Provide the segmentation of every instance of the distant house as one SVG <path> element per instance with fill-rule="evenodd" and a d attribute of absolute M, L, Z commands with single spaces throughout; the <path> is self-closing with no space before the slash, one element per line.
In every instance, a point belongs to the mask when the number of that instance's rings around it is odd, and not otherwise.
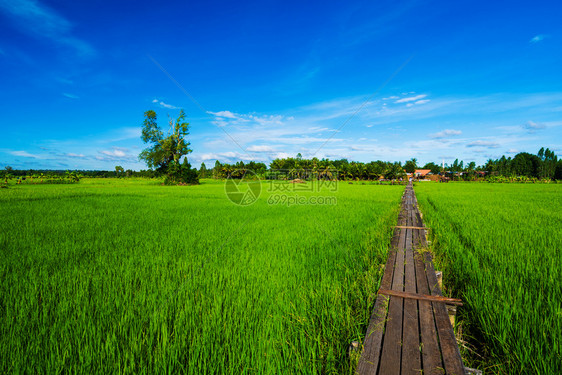
<path fill-rule="evenodd" d="M 424 178 L 429 174 L 431 174 L 431 170 L 429 169 L 416 169 L 414 173 L 414 177 L 417 178 Z"/>

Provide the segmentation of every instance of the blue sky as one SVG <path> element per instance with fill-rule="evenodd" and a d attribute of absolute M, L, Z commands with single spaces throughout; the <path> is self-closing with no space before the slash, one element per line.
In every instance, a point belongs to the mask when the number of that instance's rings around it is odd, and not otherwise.
<path fill-rule="evenodd" d="M 144 110 L 156 109 L 161 127 L 183 107 L 191 124 L 192 164 L 253 160 L 267 162 L 276 157 L 301 155 L 367 161 L 374 160 L 403 161 L 415 157 L 422 163 L 433 161 L 450 163 L 456 158 L 477 163 L 522 151 L 536 153 L 542 145 L 562 154 L 562 4 L 556 1 L 523 2 L 503 1 L 417 1 L 305 2 L 274 1 L 242 2 L 185 1 L 162 4 L 134 1 L 109 2 L 0 0 L 0 129 L 0 167 L 66 169 L 113 169 L 117 164 L 127 169 L 147 169 L 136 157 L 144 147 L 140 135 Z"/>

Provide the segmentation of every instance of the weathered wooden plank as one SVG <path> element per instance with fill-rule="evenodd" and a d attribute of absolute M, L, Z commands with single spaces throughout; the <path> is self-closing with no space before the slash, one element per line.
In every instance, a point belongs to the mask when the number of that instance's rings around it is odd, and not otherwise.
<path fill-rule="evenodd" d="M 417 229 L 426 230 L 430 230 L 430 228 L 419 226 L 402 226 L 398 225 L 393 228 L 404 229 Z"/>
<path fill-rule="evenodd" d="M 389 297 L 379 295 L 376 300 L 367 330 L 366 336 L 363 345 L 363 350 L 359 360 L 356 372 L 359 374 L 375 374 L 380 361 L 383 337 L 388 309 Z M 390 289 L 392 285 L 393 274 L 396 257 L 396 250 L 399 245 L 401 231 L 395 228 L 391 244 L 391 250 L 388 256 L 383 276 L 381 281 L 380 288 Z M 404 214 L 402 209 L 398 218 L 398 222 L 405 222 Z"/>
<path fill-rule="evenodd" d="M 387 375 L 400 374 L 401 359 L 402 339 L 403 309 L 403 299 L 399 298 L 391 297 L 390 300 L 385 335 L 384 333 L 383 344 L 379 369 L 378 373 Z M 401 231 L 399 245 L 396 254 L 396 259 L 393 277 L 392 288 L 394 290 L 403 291 L 404 285 L 404 251 L 406 236 L 405 231 Z"/>
<path fill-rule="evenodd" d="M 432 303 L 428 301 L 418 301 L 419 311 L 420 326 L 422 361 L 423 373 L 427 375 L 442 375 L 444 371 L 434 318 Z M 416 253 L 414 258 L 417 275 L 416 279 L 417 283 L 418 293 L 425 294 L 429 294 L 428 282 L 425 276 L 425 267 L 421 253 Z M 415 231 L 414 240 L 419 245 L 425 244 L 425 234 L 421 231 Z"/>
<path fill-rule="evenodd" d="M 437 331 L 439 336 L 439 340 L 444 368 L 447 374 L 464 375 L 464 367 L 458 346 L 451 323 L 448 316 L 447 310 L 445 305 L 441 303 L 432 303 Z M 437 282 L 437 279 L 430 254 L 426 252 L 425 265 L 429 289 L 432 295 L 442 296 L 442 293 Z"/>
<path fill-rule="evenodd" d="M 363 346 L 363 351 L 359 360 L 357 369 L 357 373 L 362 374 L 375 374 L 379 364 L 383 336 L 387 315 L 388 301 L 389 297 L 379 295 L 376 300 L 372 314 L 369 323 Z M 389 254 L 380 286 L 390 288 L 391 286 L 394 268 L 394 264 L 396 259 L 396 244 Z M 398 243 L 398 237 L 396 232 L 394 237 Z"/>
<path fill-rule="evenodd" d="M 371 317 L 362 355 L 356 371 L 361 374 L 420 374 L 464 374 L 464 368 L 444 303 L 392 296 L 400 293 L 417 298 L 421 295 L 431 295 L 431 298 L 442 297 L 435 273 L 430 253 L 426 252 L 425 256 L 415 250 L 426 247 L 425 232 L 429 229 L 424 227 L 417 205 L 417 200 L 411 185 L 406 188 L 402 198 L 402 207 L 392 241 L 392 249 L 389 254 L 385 271 L 373 313 Z M 390 299 L 383 294 L 389 288 Z"/>
<path fill-rule="evenodd" d="M 377 293 L 389 296 L 395 296 L 407 299 L 422 300 L 430 302 L 439 302 L 444 303 L 448 305 L 453 305 L 462 306 L 463 304 L 460 299 L 451 298 L 439 296 L 434 295 L 434 296 L 429 295 L 425 294 L 395 291 L 381 288 Z M 424 276 L 422 273 L 422 279 Z"/>
<path fill-rule="evenodd" d="M 464 367 L 452 326 L 449 319 L 445 304 L 441 303 L 431 303 L 433 311 L 435 326 L 437 331 L 442 360 L 442 364 L 444 369 L 447 374 L 464 374 Z M 432 260 L 432 255 L 428 252 L 424 252 L 424 266 L 427 279 L 428 292 L 432 295 L 443 296 L 439 286 Z M 420 231 L 419 236 L 419 242 L 422 247 L 426 247 L 425 233 Z M 423 221 L 418 209 L 416 212 L 416 225 L 423 226 Z M 443 372 L 438 366 L 435 373 Z M 426 369 L 424 365 L 424 371 L 429 371 L 431 368 Z"/>
<path fill-rule="evenodd" d="M 407 298 L 404 303 L 403 332 L 403 340 L 401 374 L 406 374 L 419 375 L 422 370 L 419 346 L 419 331 L 418 304 L 417 300 Z M 406 237 L 405 258 L 405 292 L 412 293 L 416 293 L 417 289 L 416 282 L 416 278 L 413 255 L 413 230 L 408 228 Z M 410 209 L 409 225 L 412 226 L 413 216 L 413 206 Z"/>

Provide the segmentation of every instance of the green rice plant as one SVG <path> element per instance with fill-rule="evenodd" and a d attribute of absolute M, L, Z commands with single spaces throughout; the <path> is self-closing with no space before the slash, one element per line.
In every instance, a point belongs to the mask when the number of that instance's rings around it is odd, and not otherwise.
<path fill-rule="evenodd" d="M 268 205 L 267 183 L 263 183 L 262 196 L 250 206 L 233 205 L 225 196 L 223 183 L 204 179 L 199 186 L 161 186 L 159 180 L 125 179 L 82 179 L 79 185 L 18 185 L 0 192 L 0 369 L 1 373 L 210 373 L 352 373 L 356 363 L 348 358 L 347 349 L 352 340 L 362 340 L 371 311 L 396 218 L 403 186 L 340 185 L 337 192 L 299 192 L 303 197 L 335 195 L 336 205 Z"/>
<path fill-rule="evenodd" d="M 420 183 L 415 189 L 427 226 L 432 228 L 434 250 L 437 254 L 437 261 L 444 272 L 444 283 L 456 297 L 462 298 L 465 304 L 459 311 L 464 333 L 479 354 L 468 353 L 471 365 L 485 369 L 487 373 L 510 374 L 562 374 L 562 237 L 562 186 L 555 184 L 536 184 Z"/>

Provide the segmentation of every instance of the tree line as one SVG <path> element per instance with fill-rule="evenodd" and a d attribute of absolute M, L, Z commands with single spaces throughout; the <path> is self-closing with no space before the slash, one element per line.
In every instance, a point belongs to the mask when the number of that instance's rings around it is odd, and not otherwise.
<path fill-rule="evenodd" d="M 274 159 L 269 165 L 269 169 L 265 163 L 251 161 L 247 163 L 240 161 L 233 163 L 222 163 L 217 160 L 213 168 L 208 169 L 203 162 L 198 172 L 200 178 L 237 178 L 243 176 L 247 170 L 262 178 L 274 178 L 279 175 L 278 171 L 284 171 L 283 177 L 292 178 L 305 178 L 311 175 L 322 176 L 330 173 L 339 179 L 352 180 L 371 180 L 383 178 L 391 180 L 405 177 L 407 173 L 412 173 L 419 169 L 430 170 L 432 174 L 443 174 L 454 176 L 458 179 L 471 180 L 485 176 L 522 177 L 539 179 L 562 180 L 562 159 L 559 161 L 555 153 L 547 148 L 541 148 L 536 155 L 524 152 L 519 153 L 512 158 L 503 156 L 496 160 L 490 159 L 484 164 L 479 166 L 473 161 L 465 163 L 461 160 L 457 159 L 451 164 L 440 165 L 430 161 L 423 166 L 418 164 L 417 159 L 413 158 L 405 162 L 372 161 L 367 163 L 352 161 L 345 159 L 334 160 L 313 158 L 305 160 L 300 153 L 294 158 L 290 157 Z"/>
<path fill-rule="evenodd" d="M 263 179 L 276 178 L 308 178 L 312 175 L 349 180 L 375 180 L 382 177 L 389 180 L 402 178 L 418 169 L 428 169 L 434 174 L 446 174 L 456 176 L 457 179 L 473 180 L 481 176 L 497 176 L 509 178 L 521 177 L 539 179 L 562 180 L 562 159 L 559 160 L 555 153 L 547 148 L 541 148 L 536 155 L 525 152 L 519 153 L 512 158 L 504 156 L 496 160 L 490 159 L 483 165 L 477 166 L 475 162 L 465 163 L 457 159 L 451 164 L 440 165 L 432 162 L 420 166 L 415 158 L 404 162 L 371 161 L 367 163 L 352 161 L 345 159 L 334 160 L 313 158 L 306 159 L 300 154 L 293 158 L 277 158 L 270 162 L 269 166 L 262 162 L 252 161 L 248 162 L 222 163 L 217 160 L 212 168 L 207 168 L 204 162 L 198 170 L 190 167 L 185 169 L 198 178 L 213 178 L 217 179 L 232 178 L 240 178 L 248 171 Z M 130 169 L 126 170 L 117 165 L 113 171 L 95 170 L 86 170 L 76 171 L 80 177 L 115 178 L 139 177 L 144 178 L 156 178 L 167 177 L 166 170 L 157 168 L 135 171 Z M 69 172 L 64 170 L 16 170 L 6 166 L 5 170 L 0 170 L 0 178 L 4 179 L 8 176 L 15 177 L 38 176 L 42 174 L 50 176 L 64 176 Z"/>

